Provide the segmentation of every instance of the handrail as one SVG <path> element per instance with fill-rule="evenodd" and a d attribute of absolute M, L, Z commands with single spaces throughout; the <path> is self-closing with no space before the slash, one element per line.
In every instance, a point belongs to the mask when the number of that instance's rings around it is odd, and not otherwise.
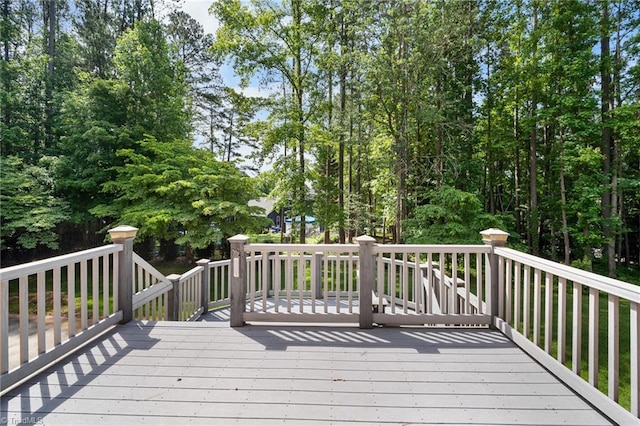
<path fill-rule="evenodd" d="M 167 319 L 167 298 L 166 293 L 171 290 L 172 286 L 171 282 L 153 266 L 133 251 L 132 256 L 133 263 L 132 304 L 135 319 L 140 320 L 158 320 Z"/>
<path fill-rule="evenodd" d="M 314 245 L 306 244 L 276 244 L 256 243 L 252 243 L 245 246 L 247 250 L 251 250 L 255 252 L 271 252 L 275 251 L 284 252 L 349 252 L 354 253 L 358 252 L 358 244 L 312 244 Z"/>
<path fill-rule="evenodd" d="M 586 375 L 594 390 L 598 388 L 598 339 L 606 335 L 608 355 L 608 392 L 612 401 L 618 401 L 620 350 L 621 311 L 629 316 L 630 340 L 631 413 L 637 417 L 640 404 L 640 287 L 502 247 L 485 245 L 376 245 L 372 237 L 355 244 L 245 244 L 231 253 L 241 253 L 245 263 L 235 262 L 240 258 L 211 262 L 203 259 L 191 270 L 174 278 L 165 277 L 146 261 L 119 243 L 0 270 L 0 372 L 4 389 L 49 363 L 56 360 L 120 321 L 127 321 L 126 312 L 138 311 L 137 319 L 165 319 L 194 320 L 210 308 L 227 304 L 233 305 L 231 284 L 243 283 L 246 287 L 244 308 L 250 306 L 249 321 L 300 321 L 359 322 L 363 328 L 362 313 L 379 324 L 441 324 L 495 325 L 531 354 L 540 351 L 548 357 L 557 348 L 556 364 L 540 361 L 553 371 L 564 371 L 574 375 L 566 383 L 574 383 L 582 372 L 582 342 L 583 310 L 588 327 Z M 9 286 L 17 290 L 19 320 L 17 362 L 9 359 Z M 44 296 L 50 287 L 53 294 L 53 338 L 44 327 L 49 302 Z M 387 312 L 372 313 L 368 304 L 374 298 L 389 298 Z M 599 333 L 601 306 L 607 303 L 607 333 Z M 29 296 L 37 286 L 36 316 L 31 316 Z M 128 308 L 118 304 L 118 291 L 131 303 Z M 36 333 L 30 336 L 29 325 L 36 323 Z M 571 371 L 563 366 L 569 364 L 565 352 L 570 352 Z M 62 313 L 64 308 L 69 308 L 66 323 Z M 573 347 L 566 346 L 569 331 Z M 126 279 L 131 287 L 121 286 Z"/>
<path fill-rule="evenodd" d="M 198 318 L 203 311 L 203 307 L 201 303 L 202 298 L 201 294 L 203 286 L 201 280 L 204 267 L 197 266 L 182 274 L 178 280 L 177 284 L 179 288 L 178 295 L 179 302 L 178 304 L 177 321 L 192 321 Z"/>
<path fill-rule="evenodd" d="M 145 271 L 158 280 L 158 282 L 164 283 L 168 283 L 170 281 L 166 277 L 150 264 L 135 252 L 134 251 L 133 256 L 134 264 L 142 267 Z"/>
<path fill-rule="evenodd" d="M 31 275 L 35 274 L 39 271 L 50 270 L 68 265 L 70 263 L 76 263 L 96 257 L 100 257 L 105 255 L 122 251 L 122 246 L 119 244 L 112 244 L 104 246 L 50 258 L 0 269 L 0 280 L 4 280 L 9 281 L 25 275 Z"/>
<path fill-rule="evenodd" d="M 501 247 L 495 247 L 495 253 L 505 258 L 510 259 L 525 264 L 542 266 L 544 270 L 554 274 L 555 276 L 564 278 L 573 281 L 578 281 L 591 287 L 625 299 L 636 303 L 640 303 L 640 287 L 635 285 L 580 269 L 548 260 L 507 248 Z"/>
<path fill-rule="evenodd" d="M 624 410 L 618 405 L 621 387 L 626 387 L 631 398 L 624 403 L 629 404 L 631 414 L 637 418 L 640 413 L 640 287 L 503 247 L 495 247 L 494 252 L 498 259 L 500 314 L 496 321 L 496 326 L 540 362 L 572 386 L 579 393 L 618 422 L 627 423 L 629 411 Z M 606 342 L 607 365 L 600 365 L 601 341 Z M 606 304 L 607 327 L 600 327 L 601 311 Z M 628 317 L 628 334 L 620 333 L 623 317 Z M 599 380 L 600 371 L 605 371 L 607 378 L 606 388 Z M 620 384 L 620 378 L 629 375 L 630 382 Z M 620 362 L 623 354 L 630 356 L 626 363 Z M 583 324 L 587 325 L 586 331 L 587 337 L 583 338 Z M 567 334 L 571 335 L 571 345 L 567 344 Z M 612 404 L 607 404 L 606 394 Z"/>
<path fill-rule="evenodd" d="M 225 260 L 215 261 L 210 261 L 208 264 L 209 273 L 208 294 L 208 309 L 215 308 L 229 304 L 230 298 L 230 290 L 229 286 L 230 280 L 230 268 L 231 262 L 230 258 Z"/>
<path fill-rule="evenodd" d="M 456 325 L 453 315 L 466 315 L 472 313 L 477 317 L 477 324 L 488 324 L 489 314 L 471 306 L 470 260 L 479 266 L 477 290 L 483 293 L 476 298 L 481 303 L 487 298 L 484 294 L 487 289 L 484 256 L 491 252 L 491 247 L 480 245 L 379 245 L 367 237 L 355 244 L 248 244 L 244 236 L 239 236 L 234 242 L 238 243 L 235 253 L 243 252 L 246 265 L 244 281 L 246 285 L 246 309 L 253 322 L 263 318 L 267 320 L 300 321 L 301 317 L 290 314 L 324 314 L 323 321 L 343 321 L 337 317 L 325 315 L 332 312 L 353 314 L 365 310 L 371 294 L 360 290 L 363 280 L 360 274 L 363 244 L 370 244 L 370 253 L 374 258 L 373 275 L 367 274 L 368 285 L 377 296 L 390 299 L 389 312 L 377 312 L 376 321 L 390 321 L 396 324 L 408 323 L 434 323 L 433 306 L 437 306 L 438 320 L 444 319 Z M 467 267 L 463 277 L 457 278 L 457 264 Z M 448 265 L 447 271 L 438 271 L 438 261 Z M 452 289 L 452 284 L 464 286 L 463 293 Z M 427 288 L 422 292 L 422 275 L 427 277 Z M 409 309 L 416 312 L 408 319 Z M 394 258 L 401 253 L 403 258 Z M 245 306 L 243 301 L 238 306 Z"/>
<path fill-rule="evenodd" d="M 453 252 L 462 254 L 467 253 L 490 253 L 490 247 L 483 245 L 430 245 L 408 244 L 385 244 L 383 245 L 378 245 L 374 246 L 374 253 L 378 253 L 378 252 L 399 254 L 406 253 L 411 253 L 417 251 L 425 253 L 427 252 L 436 253 L 442 252 L 449 253 Z"/>
<path fill-rule="evenodd" d="M 4 392 L 41 368 L 76 349 L 81 345 L 94 338 L 122 319 L 124 315 L 118 306 L 117 297 L 119 281 L 120 256 L 124 249 L 120 243 L 101 247 L 7 268 L 0 269 L 0 373 Z M 9 286 L 17 288 L 18 303 L 13 308 L 9 306 Z M 17 320 L 17 330 L 10 333 L 10 308 L 12 317 Z M 29 300 L 35 286 L 35 308 Z M 10 347 L 18 348 L 10 352 Z M 53 320 L 48 324 L 47 317 Z"/>

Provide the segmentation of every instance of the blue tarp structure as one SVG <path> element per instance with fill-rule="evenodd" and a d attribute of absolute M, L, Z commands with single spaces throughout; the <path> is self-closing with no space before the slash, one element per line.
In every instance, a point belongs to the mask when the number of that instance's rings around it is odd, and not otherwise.
<path fill-rule="evenodd" d="M 306 215 L 308 216 L 305 216 L 305 222 L 309 224 L 311 223 L 315 223 L 316 220 L 315 217 Z M 296 223 L 300 223 L 300 216 L 296 216 L 294 219 L 295 224 Z M 288 218 L 290 219 L 286 219 L 285 222 L 290 223 L 292 222 L 292 219 Z"/>

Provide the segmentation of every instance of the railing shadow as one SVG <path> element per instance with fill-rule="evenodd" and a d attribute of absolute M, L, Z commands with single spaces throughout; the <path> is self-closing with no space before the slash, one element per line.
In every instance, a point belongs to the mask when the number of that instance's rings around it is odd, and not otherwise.
<path fill-rule="evenodd" d="M 116 362 L 134 351 L 151 349 L 160 340 L 150 337 L 149 332 L 152 327 L 144 327 L 137 323 L 131 323 L 125 326 L 117 326 L 113 329 L 67 358 L 44 370 L 21 385 L 3 395 L 0 405 L 1 418 L 0 424 L 46 424 L 46 415 L 52 412 L 65 401 L 71 398 L 88 385 L 112 367 Z M 136 327 L 135 333 L 130 332 L 132 327 Z"/>
<path fill-rule="evenodd" d="M 298 326 L 287 326 L 271 325 L 258 325 L 234 329 L 239 333 L 264 346 L 265 350 L 276 351 L 284 351 L 293 347 L 336 347 L 365 349 L 377 349 L 386 348 L 390 350 L 411 349 L 419 353 L 438 353 L 445 349 L 458 349 L 511 348 L 517 347 L 507 337 L 496 331 L 485 329 L 426 328 L 422 327 L 385 328 L 383 327 L 365 330 L 351 327 L 306 325 Z"/>

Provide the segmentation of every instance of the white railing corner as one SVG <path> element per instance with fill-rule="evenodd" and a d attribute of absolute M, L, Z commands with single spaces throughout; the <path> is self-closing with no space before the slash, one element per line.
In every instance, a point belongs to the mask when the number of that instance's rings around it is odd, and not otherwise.
<path fill-rule="evenodd" d="M 119 285 L 118 294 L 118 306 L 123 315 L 121 323 L 127 323 L 133 319 L 133 301 L 132 297 L 133 291 L 133 242 L 137 234 L 138 229 L 130 226 L 119 226 L 108 231 L 114 244 L 122 244 L 123 250 L 118 254 L 119 260 L 118 281 Z"/>
<path fill-rule="evenodd" d="M 230 269 L 231 273 L 230 290 L 231 315 L 230 322 L 230 327 L 241 327 L 245 325 L 244 314 L 246 310 L 247 274 L 247 266 L 245 246 L 249 239 L 246 235 L 237 235 L 228 239 L 231 246 L 231 262 Z"/>
<path fill-rule="evenodd" d="M 360 305 L 359 320 L 359 326 L 363 329 L 369 329 L 373 327 L 373 312 L 371 308 L 372 304 L 372 295 L 374 279 L 374 258 L 373 247 L 375 244 L 375 239 L 369 236 L 361 236 L 356 238 L 359 248 L 359 263 L 358 263 L 360 282 L 359 291 L 359 301 Z"/>

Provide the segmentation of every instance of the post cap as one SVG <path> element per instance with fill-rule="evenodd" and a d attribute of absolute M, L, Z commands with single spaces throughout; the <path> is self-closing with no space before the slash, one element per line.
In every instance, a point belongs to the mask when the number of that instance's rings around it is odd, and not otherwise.
<path fill-rule="evenodd" d="M 499 246 L 504 246 L 506 243 L 509 235 L 510 234 L 506 232 L 496 228 L 490 228 L 480 232 L 482 236 L 483 241 L 486 245 Z"/>
<path fill-rule="evenodd" d="M 246 243 L 249 239 L 249 237 L 245 235 L 239 234 L 232 237 L 228 238 L 228 240 L 230 243 L 239 242 Z"/>
<path fill-rule="evenodd" d="M 124 239 L 135 238 L 138 232 L 138 228 L 126 225 L 121 225 L 108 231 L 110 235 L 112 240 L 119 240 Z"/>
<path fill-rule="evenodd" d="M 367 235 L 363 235 L 361 236 L 355 238 L 357 239 L 355 239 L 358 244 L 367 243 L 372 243 L 376 242 L 375 238 L 372 237 Z"/>

